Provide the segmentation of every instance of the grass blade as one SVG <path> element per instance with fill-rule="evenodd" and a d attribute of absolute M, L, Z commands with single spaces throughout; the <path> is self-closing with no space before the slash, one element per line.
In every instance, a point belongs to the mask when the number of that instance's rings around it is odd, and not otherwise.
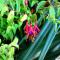
<path fill-rule="evenodd" d="M 57 30 L 55 33 L 55 27 L 53 25 L 53 27 L 49 34 L 45 45 L 39 58 L 39 60 L 44 60 L 44 58 L 49 49 L 49 48 L 51 45 L 55 37 Z"/>

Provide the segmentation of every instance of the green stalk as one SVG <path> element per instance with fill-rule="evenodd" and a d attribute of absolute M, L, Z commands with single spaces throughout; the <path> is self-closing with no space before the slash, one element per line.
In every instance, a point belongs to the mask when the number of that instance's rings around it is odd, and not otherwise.
<path fill-rule="evenodd" d="M 56 35 L 57 31 L 57 29 L 55 32 L 55 26 L 53 26 L 53 27 L 49 34 L 45 45 L 43 49 L 39 58 L 39 60 L 44 60 L 44 58 L 46 55 L 46 54 L 48 51 Z"/>
<path fill-rule="evenodd" d="M 42 15 L 41 16 L 38 20 L 37 25 L 38 23 L 39 27 L 42 21 L 45 16 L 45 15 L 47 12 L 47 11 Z"/>
<path fill-rule="evenodd" d="M 25 35 L 20 42 L 19 45 L 21 45 L 24 41 L 25 40 L 27 39 Z"/>

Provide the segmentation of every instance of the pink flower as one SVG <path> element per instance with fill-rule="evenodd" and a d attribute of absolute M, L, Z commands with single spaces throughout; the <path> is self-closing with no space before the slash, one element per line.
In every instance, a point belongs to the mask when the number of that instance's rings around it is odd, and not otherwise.
<path fill-rule="evenodd" d="M 26 0 L 24 1 L 26 6 L 28 6 L 28 0 Z"/>
<path fill-rule="evenodd" d="M 33 29 L 34 29 L 35 32 L 39 33 L 40 31 L 40 30 L 37 25 L 38 24 L 35 24 Z"/>
<path fill-rule="evenodd" d="M 36 36 L 40 31 L 40 30 L 37 25 L 36 22 L 33 28 L 34 32 L 34 37 L 36 37 Z"/>
<path fill-rule="evenodd" d="M 36 38 L 36 36 L 40 31 L 40 30 L 35 22 L 34 28 L 30 22 L 30 24 L 29 26 L 28 22 L 27 20 L 26 25 L 24 29 L 25 34 L 26 33 L 28 39 L 32 40 L 35 36 Z"/>
<path fill-rule="evenodd" d="M 26 34 L 26 36 L 29 32 L 29 25 L 27 20 L 26 22 L 26 26 L 25 24 L 24 30 Z"/>
<path fill-rule="evenodd" d="M 29 31 L 29 35 L 34 35 L 34 31 L 31 23 L 30 22 Z"/>

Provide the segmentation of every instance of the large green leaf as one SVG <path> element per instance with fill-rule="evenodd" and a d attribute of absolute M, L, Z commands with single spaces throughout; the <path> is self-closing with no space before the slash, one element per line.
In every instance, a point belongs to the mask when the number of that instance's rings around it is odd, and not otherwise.
<path fill-rule="evenodd" d="M 54 23 L 55 21 L 55 10 L 53 6 L 50 6 L 49 9 L 49 17 Z"/>
<path fill-rule="evenodd" d="M 14 16 L 14 11 L 13 10 L 9 12 L 11 13 L 9 13 L 7 18 L 7 22 L 9 25 L 13 24 Z"/>
<path fill-rule="evenodd" d="M 60 7 L 58 7 L 57 10 L 57 17 L 59 17 L 60 15 Z"/>
<path fill-rule="evenodd" d="M 41 1 L 40 3 L 39 1 L 37 8 L 36 9 L 36 13 L 39 9 L 43 9 L 46 2 L 47 1 Z"/>
<path fill-rule="evenodd" d="M 36 0 L 29 0 L 30 6 L 32 7 L 39 1 Z"/>

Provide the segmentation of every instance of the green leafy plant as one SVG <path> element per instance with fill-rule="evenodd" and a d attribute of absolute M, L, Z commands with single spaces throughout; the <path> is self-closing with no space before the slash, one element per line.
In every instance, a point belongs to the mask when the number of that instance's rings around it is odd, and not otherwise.
<path fill-rule="evenodd" d="M 60 52 L 60 48 L 59 50 L 60 44 L 60 39 L 59 41 L 60 35 L 60 31 L 59 33 L 60 29 L 60 2 L 57 0 L 46 0 L 48 1 L 44 0 L 40 0 L 42 1 L 36 0 L 0 0 L 0 60 L 35 60 L 33 59 L 42 60 L 52 60 L 56 58 L 58 54 L 59 56 Z M 36 29 L 36 25 L 39 30 L 40 28 L 40 30 L 37 35 L 37 30 L 35 32 L 34 27 L 34 25 Z M 23 29 L 26 28 L 26 31 Z M 35 40 L 34 41 L 34 42 L 31 41 Z M 50 57 L 54 56 L 53 57 L 53 58 Z M 28 25 L 27 23 L 28 20 Z M 36 33 L 36 36 L 33 35 L 35 35 Z M 30 34 L 31 32 L 31 36 Z M 57 47 L 58 45 L 58 49 Z"/>

